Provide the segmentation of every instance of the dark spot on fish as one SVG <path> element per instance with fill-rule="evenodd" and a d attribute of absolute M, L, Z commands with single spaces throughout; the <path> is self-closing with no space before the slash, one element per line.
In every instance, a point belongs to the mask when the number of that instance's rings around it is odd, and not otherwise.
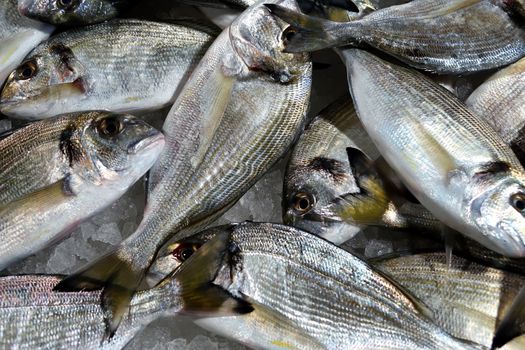
<path fill-rule="evenodd" d="M 487 57 L 487 55 L 485 54 L 486 53 L 480 52 L 477 54 L 478 58 L 482 59 Z"/>
<path fill-rule="evenodd" d="M 494 175 L 504 173 L 510 171 L 510 165 L 506 162 L 500 161 L 495 162 L 489 162 L 481 165 L 480 170 L 475 174 L 474 179 L 479 180 L 477 181 L 482 181 L 491 177 Z"/>
<path fill-rule="evenodd" d="M 458 58 L 458 55 L 456 53 L 452 53 L 451 56 L 451 58 L 456 59 Z"/>
<path fill-rule="evenodd" d="M 315 157 L 308 165 L 308 167 L 314 170 L 318 171 L 322 171 L 326 173 L 332 177 L 334 181 L 339 182 L 345 181 L 348 175 L 346 169 L 343 164 L 338 160 L 321 157 Z"/>
<path fill-rule="evenodd" d="M 65 129 L 60 136 L 59 144 L 59 148 L 63 155 L 68 159 L 69 165 L 72 168 L 73 164 L 79 161 L 83 158 L 83 154 L 80 146 L 77 140 L 73 140 L 75 129 L 74 125 L 68 125 Z"/>
<path fill-rule="evenodd" d="M 520 162 L 521 164 L 525 166 L 525 126 L 518 131 L 518 135 L 512 140 L 510 146 L 516 156 Z"/>

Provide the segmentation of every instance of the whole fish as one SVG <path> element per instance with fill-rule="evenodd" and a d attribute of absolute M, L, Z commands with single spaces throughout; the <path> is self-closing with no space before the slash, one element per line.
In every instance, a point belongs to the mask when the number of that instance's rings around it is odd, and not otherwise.
<path fill-rule="evenodd" d="M 52 291 L 54 287 L 62 279 L 58 276 L 10 276 L 0 278 L 0 347 L 5 348 L 74 349 L 122 349 L 137 334 L 151 322 L 160 317 L 171 316 L 181 313 L 188 314 L 203 314 L 234 315 L 252 310 L 245 303 L 227 298 L 228 304 L 219 304 L 226 298 L 219 295 L 208 296 L 199 294 L 198 288 L 209 284 L 209 279 L 199 279 L 209 277 L 191 268 L 171 276 L 154 288 L 138 292 L 133 298 L 121 326 L 111 339 L 105 339 L 107 314 L 101 303 L 101 291 L 59 292 Z"/>
<path fill-rule="evenodd" d="M 200 267 L 215 277 L 210 288 L 218 288 L 223 292 L 251 304 L 253 311 L 242 316 L 199 319 L 196 323 L 218 334 L 237 340 L 253 348 L 265 349 L 470 349 L 475 346 L 454 338 L 439 328 L 426 316 L 425 307 L 416 299 L 399 288 L 388 278 L 351 254 L 314 235 L 283 225 L 260 223 L 246 223 L 212 229 L 216 236 L 196 251 L 182 266 L 192 263 L 193 259 L 206 257 L 210 265 Z M 209 249 L 211 244 L 218 246 L 222 243 L 222 249 Z"/>
<path fill-rule="evenodd" d="M 511 150 L 488 124 L 474 115 L 452 94 L 419 72 L 389 63 L 359 49 L 348 49 L 341 53 L 346 64 L 350 88 L 360 120 L 371 138 L 385 159 L 419 201 L 442 222 L 492 250 L 510 257 L 525 257 L 525 171 Z"/>
<path fill-rule="evenodd" d="M 424 227 L 435 230 L 439 230 L 439 224 L 428 211 L 416 204 L 404 203 L 404 209 L 393 201 L 392 194 L 394 188 L 388 186 L 371 161 L 379 158 L 379 154 L 360 123 L 350 99 L 346 97 L 337 101 L 326 109 L 312 122 L 294 147 L 287 167 L 284 184 L 283 205 L 283 218 L 284 222 L 306 231 L 316 234 L 338 245 L 351 238 L 364 227 L 371 225 L 386 226 L 396 228 Z"/>
<path fill-rule="evenodd" d="M 288 149 L 304 127 L 311 89 L 311 62 L 308 54 L 283 54 L 283 32 L 288 25 L 270 14 L 266 7 L 257 4 L 247 10 L 215 40 L 177 98 L 163 126 L 163 131 L 166 137 L 166 147 L 150 173 L 148 201 L 143 220 L 135 232 L 119 245 L 113 253 L 97 261 L 89 267 L 65 279 L 58 287 L 62 290 L 106 287 L 107 304 L 113 311 L 112 330 L 116 327 L 129 299 L 141 281 L 157 250 L 172 236 L 187 234 L 209 223 L 236 202 Z M 296 7 L 290 0 L 287 6 Z"/>
<path fill-rule="evenodd" d="M 119 115 L 106 112 L 90 112 L 73 115 L 67 115 L 32 124 L 8 137 L 1 144 L 9 150 L 2 161 L 7 183 L 2 191 L 7 193 L 0 205 L 0 269 L 17 260 L 34 253 L 72 230 L 78 223 L 105 208 L 116 200 L 150 168 L 158 157 L 164 145 L 164 137 L 160 132 L 140 120 L 128 115 Z M 18 184 L 20 178 L 25 182 L 36 181 L 28 187 L 39 188 L 22 196 L 17 192 L 29 192 Z M 37 140 L 27 137 L 37 134 Z M 20 197 L 8 202 L 9 197 Z"/>
<path fill-rule="evenodd" d="M 282 8 L 274 4 L 268 5 L 272 12 L 292 25 L 287 34 L 286 51 L 291 52 L 313 51 L 324 48 L 350 45 L 369 45 L 387 53 L 414 67 L 443 74 L 449 73 L 456 74 L 472 72 L 504 66 L 525 56 L 525 32 L 521 26 L 525 18 L 519 10 L 523 10 L 523 0 L 415 0 L 408 3 L 375 11 L 356 21 L 341 23 L 308 16 Z"/>
<path fill-rule="evenodd" d="M 450 266 L 444 253 L 434 253 L 401 257 L 376 263 L 373 265 L 386 273 L 407 290 L 424 302 L 433 311 L 435 323 L 454 336 L 481 344 L 490 347 L 497 323 L 501 320 L 501 316 L 508 310 L 521 287 L 525 282 L 525 277 L 484 266 L 453 255 Z M 523 349 L 525 345 L 525 338 L 521 338 L 507 346 L 503 349 Z"/>
<path fill-rule="evenodd" d="M 25 16 L 41 21 L 57 25 L 81 25 L 102 22 L 116 17 L 129 0 L 18 0 L 18 6 L 19 12 Z"/>
<path fill-rule="evenodd" d="M 466 102 L 467 106 L 476 114 L 481 117 L 496 130 L 501 137 L 513 150 L 522 164 L 525 164 L 525 58 L 505 68 L 493 75 L 470 95 Z"/>
<path fill-rule="evenodd" d="M 53 26 L 25 18 L 17 11 L 17 0 L 0 0 L 0 87 L 10 73 L 34 47 L 44 40 L 48 38 L 54 28 Z"/>
<path fill-rule="evenodd" d="M 63 32 L 42 43 L 27 56 L 17 69 L 12 72 L 0 96 L 0 111 L 8 116 L 27 119 L 41 119 L 65 113 L 87 110 L 103 109 L 118 112 L 161 108 L 172 103 L 183 82 L 200 60 L 218 32 L 205 26 L 185 21 L 178 24 L 167 24 L 138 20 L 114 20 L 109 22 Z"/>

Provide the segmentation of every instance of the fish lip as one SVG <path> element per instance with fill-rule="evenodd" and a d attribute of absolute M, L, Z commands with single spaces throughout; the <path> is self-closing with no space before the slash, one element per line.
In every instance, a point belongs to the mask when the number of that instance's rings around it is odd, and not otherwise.
<path fill-rule="evenodd" d="M 156 132 L 156 133 L 149 136 L 141 140 L 134 143 L 129 147 L 128 148 L 128 154 L 137 154 L 138 152 L 153 148 L 157 146 L 162 143 L 163 145 L 165 139 L 163 134 L 160 132 Z"/>

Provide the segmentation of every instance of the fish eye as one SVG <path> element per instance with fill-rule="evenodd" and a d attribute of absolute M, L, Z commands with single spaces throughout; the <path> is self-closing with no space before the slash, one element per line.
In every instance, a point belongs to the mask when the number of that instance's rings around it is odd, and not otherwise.
<path fill-rule="evenodd" d="M 285 44 L 292 40 L 292 39 L 295 35 L 297 32 L 295 29 L 290 26 L 283 31 L 282 36 L 282 40 Z"/>
<path fill-rule="evenodd" d="M 30 61 L 23 64 L 18 68 L 16 72 L 16 76 L 18 80 L 27 80 L 35 76 L 37 72 L 37 67 L 35 63 L 36 62 Z"/>
<path fill-rule="evenodd" d="M 75 0 L 58 0 L 57 2 L 57 6 L 62 9 L 70 9 L 76 5 L 77 1 Z"/>
<path fill-rule="evenodd" d="M 113 137 L 119 134 L 124 129 L 124 125 L 121 122 L 117 117 L 108 117 L 100 120 L 97 125 L 97 130 L 100 135 L 108 137 Z"/>
<path fill-rule="evenodd" d="M 180 243 L 182 244 L 178 244 L 176 248 L 171 253 L 178 261 L 183 262 L 187 260 L 199 247 L 198 245 L 194 244 L 184 243 Z"/>
<path fill-rule="evenodd" d="M 305 193 L 300 192 L 295 195 L 294 200 L 294 210 L 300 214 L 304 214 L 310 211 L 313 207 L 315 203 L 315 199 L 312 195 Z"/>
<path fill-rule="evenodd" d="M 525 194 L 523 193 L 517 193 L 513 195 L 512 194 L 510 201 L 511 201 L 511 205 L 518 211 L 523 214 L 525 214 Z"/>

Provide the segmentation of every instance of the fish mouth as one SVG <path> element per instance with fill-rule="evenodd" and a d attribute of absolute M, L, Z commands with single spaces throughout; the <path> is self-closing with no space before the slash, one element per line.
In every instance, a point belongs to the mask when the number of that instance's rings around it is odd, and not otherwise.
<path fill-rule="evenodd" d="M 161 144 L 164 144 L 164 136 L 160 131 L 159 133 L 158 131 L 153 134 L 143 139 L 132 144 L 128 149 L 128 153 L 131 154 L 136 154 L 139 152 L 154 148 L 155 148 Z"/>

